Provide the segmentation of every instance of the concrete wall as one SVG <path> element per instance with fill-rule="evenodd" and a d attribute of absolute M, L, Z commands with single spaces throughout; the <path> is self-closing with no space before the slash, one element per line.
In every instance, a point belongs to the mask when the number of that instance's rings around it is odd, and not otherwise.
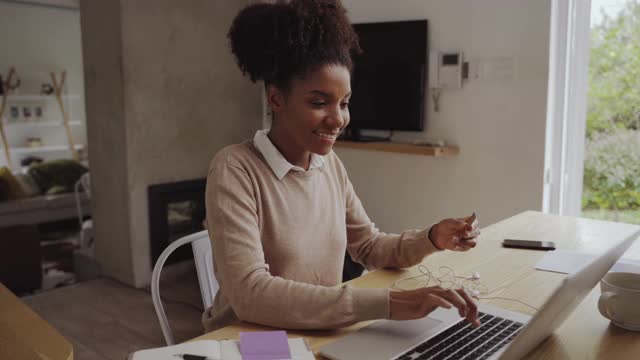
<path fill-rule="evenodd" d="M 97 205 L 95 217 L 103 219 L 97 226 L 97 249 L 100 259 L 111 274 L 126 282 L 141 286 L 149 282 L 152 264 L 150 258 L 147 189 L 148 185 L 205 177 L 210 159 L 221 147 L 248 139 L 261 124 L 261 104 L 259 88 L 242 77 L 229 50 L 226 35 L 233 17 L 248 1 L 212 1 L 202 0 L 185 2 L 140 0 L 132 1 L 112 1 L 105 2 L 82 1 L 84 45 L 106 38 L 116 37 L 113 48 L 94 46 L 91 56 L 85 48 L 87 67 L 87 91 L 96 95 L 90 100 L 95 107 L 88 108 L 89 121 L 110 121 L 116 123 L 102 128 L 109 134 L 105 140 L 95 139 L 103 135 L 90 132 L 89 137 L 91 144 L 102 141 L 101 159 L 91 159 L 94 177 L 110 173 L 115 166 L 118 174 L 95 186 L 96 192 L 103 192 L 104 199 L 112 197 L 118 199 L 125 192 L 127 201 L 104 202 Z M 89 72 L 100 78 L 112 75 L 118 79 L 107 80 L 107 89 L 102 82 L 89 85 Z M 98 25 L 93 22 L 112 14 L 116 21 Z M 104 56 L 113 59 L 105 64 Z M 110 235 L 117 228 L 117 236 Z M 92 118 L 94 109 L 97 116 Z"/>
<path fill-rule="evenodd" d="M 395 231 L 426 226 L 445 217 L 460 216 L 476 211 L 482 224 L 487 225 L 527 209 L 540 210 L 542 201 L 550 16 L 550 0 L 481 0 L 424 1 L 420 0 L 342 0 L 353 22 L 408 20 L 425 18 L 429 20 L 429 45 L 431 49 L 463 51 L 466 58 L 481 66 L 480 78 L 469 80 L 461 90 L 454 90 L 441 94 L 440 112 L 434 112 L 432 100 L 428 100 L 426 129 L 423 133 L 396 132 L 394 139 L 438 138 L 459 146 L 462 152 L 457 157 L 443 158 L 342 149 L 336 150 L 345 164 L 355 188 L 370 216 L 385 231 Z M 510 76 L 500 71 L 505 60 L 512 63 Z"/>
<path fill-rule="evenodd" d="M 92 179 L 92 208 L 96 253 L 105 273 L 127 283 L 134 283 L 130 237 L 128 165 L 126 157 L 126 120 L 124 116 L 125 99 L 123 85 L 125 80 L 122 76 L 120 5 L 118 1 L 81 2 L 82 39 L 85 68 L 86 104 L 88 131 L 88 136 L 92 149 L 90 156 Z"/>

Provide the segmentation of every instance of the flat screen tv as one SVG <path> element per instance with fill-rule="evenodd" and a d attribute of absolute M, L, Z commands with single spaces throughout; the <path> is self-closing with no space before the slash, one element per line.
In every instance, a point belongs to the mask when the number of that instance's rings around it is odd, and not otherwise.
<path fill-rule="evenodd" d="M 425 119 L 426 77 L 428 53 L 427 35 L 428 25 L 427 20 L 353 24 L 354 28 L 359 37 L 363 53 L 354 57 L 354 70 L 352 78 L 352 96 L 349 104 L 351 121 L 343 138 L 354 140 L 375 140 L 362 137 L 359 130 L 364 129 L 411 131 L 423 131 Z"/>

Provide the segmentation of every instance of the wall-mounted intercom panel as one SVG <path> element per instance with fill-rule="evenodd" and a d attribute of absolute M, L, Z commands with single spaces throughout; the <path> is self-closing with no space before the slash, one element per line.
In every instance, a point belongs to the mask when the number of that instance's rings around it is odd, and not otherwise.
<path fill-rule="evenodd" d="M 462 87 L 464 61 L 462 52 L 450 52 L 434 51 L 436 50 L 430 52 L 429 67 L 429 83 L 431 88 L 446 89 L 457 89 Z"/>

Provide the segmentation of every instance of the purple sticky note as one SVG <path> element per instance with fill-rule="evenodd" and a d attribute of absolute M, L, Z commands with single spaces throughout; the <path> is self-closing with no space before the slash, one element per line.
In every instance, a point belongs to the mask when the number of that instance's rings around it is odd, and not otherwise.
<path fill-rule="evenodd" d="M 287 335 L 285 331 L 270 331 L 266 332 L 240 332 L 240 350 L 243 360 L 290 360 L 291 356 L 289 346 Z"/>

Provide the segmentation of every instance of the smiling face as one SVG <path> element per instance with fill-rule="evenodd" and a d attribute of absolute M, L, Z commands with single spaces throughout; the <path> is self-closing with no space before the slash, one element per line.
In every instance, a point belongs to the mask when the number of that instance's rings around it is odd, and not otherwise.
<path fill-rule="evenodd" d="M 349 115 L 348 102 L 351 95 L 350 78 L 349 70 L 345 66 L 339 65 L 325 65 L 302 77 L 294 77 L 288 90 L 284 92 L 273 85 L 269 85 L 267 89 L 267 96 L 270 107 L 274 114 L 274 118 L 271 130 L 269 134 L 270 139 L 287 160 L 294 165 L 308 168 L 310 153 L 325 155 L 330 152 L 341 130 L 349 124 Z"/>

